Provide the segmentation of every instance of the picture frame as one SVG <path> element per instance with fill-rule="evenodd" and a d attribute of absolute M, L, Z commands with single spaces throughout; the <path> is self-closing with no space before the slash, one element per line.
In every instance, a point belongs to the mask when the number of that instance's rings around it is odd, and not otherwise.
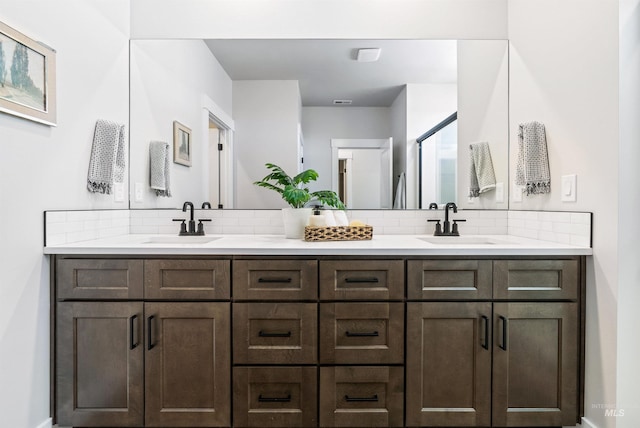
<path fill-rule="evenodd" d="M 177 121 L 173 121 L 173 135 L 174 157 L 174 163 L 186 166 L 191 167 L 192 163 L 192 141 L 191 136 L 192 134 L 191 129 Z"/>
<path fill-rule="evenodd" d="M 36 41 L 0 21 L 0 112 L 37 122 L 50 126 L 56 126 L 57 122 L 56 109 L 56 51 L 43 43 Z"/>

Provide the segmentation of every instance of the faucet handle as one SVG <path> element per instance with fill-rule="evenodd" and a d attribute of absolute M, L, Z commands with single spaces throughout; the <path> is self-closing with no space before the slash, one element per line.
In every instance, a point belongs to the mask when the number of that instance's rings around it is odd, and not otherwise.
<path fill-rule="evenodd" d="M 437 222 L 435 226 L 434 236 L 440 236 L 442 235 L 442 231 L 441 226 L 440 219 L 429 219 L 426 221 L 431 222 Z"/>
<path fill-rule="evenodd" d="M 201 235 L 205 235 L 204 227 L 203 222 L 210 222 L 213 220 L 209 219 L 198 219 L 198 228 L 196 234 Z"/>
<path fill-rule="evenodd" d="M 457 223 L 460 222 L 466 222 L 466 219 L 453 219 L 452 222 L 453 222 L 452 231 L 451 233 L 454 235 L 459 236 L 458 225 Z"/>
<path fill-rule="evenodd" d="M 185 221 L 187 221 L 184 219 L 173 219 L 174 222 L 180 221 L 181 222 L 179 235 L 183 235 L 187 233 Z"/>

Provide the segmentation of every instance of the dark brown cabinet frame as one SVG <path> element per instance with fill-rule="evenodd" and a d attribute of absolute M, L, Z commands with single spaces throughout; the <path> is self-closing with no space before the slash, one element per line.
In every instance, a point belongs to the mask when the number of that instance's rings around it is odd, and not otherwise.
<path fill-rule="evenodd" d="M 416 358 L 406 337 L 415 334 L 415 326 L 408 325 L 408 320 L 415 316 L 420 305 L 457 305 L 462 308 L 491 306 L 492 315 L 488 320 L 488 343 L 495 353 L 503 346 L 498 337 L 502 332 L 504 320 L 495 314 L 501 311 L 507 313 L 514 311 L 518 313 L 532 311 L 538 314 L 554 307 L 562 313 L 569 306 L 576 315 L 574 321 L 568 320 L 570 328 L 578 333 L 575 342 L 566 352 L 571 352 L 577 365 L 569 368 L 576 376 L 576 389 L 572 390 L 576 424 L 584 412 L 585 274 L 585 256 L 547 257 L 403 257 L 394 259 L 389 257 L 362 257 L 354 256 L 337 258 L 330 256 L 308 257 L 264 257 L 170 256 L 72 256 L 52 255 L 51 268 L 52 287 L 51 294 L 51 335 L 52 345 L 57 343 L 59 333 L 57 321 L 65 316 L 65 306 L 58 306 L 62 301 L 71 307 L 78 303 L 99 300 L 100 293 L 92 289 L 91 275 L 80 276 L 81 286 L 68 288 L 68 284 L 78 284 L 78 278 L 65 278 L 58 267 L 67 260 L 81 261 L 89 266 L 97 262 L 109 272 L 113 281 L 128 280 L 144 282 L 139 276 L 145 277 L 142 267 L 145 260 L 153 260 L 171 266 L 173 262 L 179 266 L 186 262 L 210 265 L 212 260 L 224 261 L 213 283 L 224 284 L 218 291 L 206 290 L 197 291 L 200 295 L 192 301 L 217 302 L 230 308 L 238 301 L 245 304 L 282 302 L 315 304 L 318 311 L 318 327 L 321 326 L 321 305 L 352 304 L 343 290 L 336 296 L 322 293 L 334 293 L 331 289 L 338 290 L 334 285 L 328 285 L 327 272 L 323 272 L 321 266 L 341 267 L 362 262 L 363 270 L 391 261 L 394 284 L 401 277 L 407 277 L 402 282 L 400 295 L 396 290 L 397 284 L 388 292 L 378 288 L 371 299 L 366 299 L 366 292 L 356 291 L 353 295 L 359 297 L 353 302 L 392 302 L 401 304 L 404 308 L 404 355 L 401 364 L 368 364 L 370 369 L 391 369 L 397 375 L 397 370 L 401 370 L 403 378 L 400 392 L 403 397 L 402 426 L 418 426 L 409 424 L 413 417 L 408 413 L 415 397 L 404 396 L 407 388 L 406 381 L 414 374 L 404 372 L 405 363 Z M 270 263 L 286 271 L 293 271 L 293 281 L 315 281 L 315 292 L 291 290 L 288 297 L 280 298 L 277 292 L 263 299 L 254 289 L 248 294 L 234 296 L 233 290 L 239 283 L 234 263 L 245 267 L 252 262 L 260 269 L 268 270 Z M 331 369 L 331 373 L 350 367 L 343 364 L 331 364 L 320 361 L 321 344 L 315 350 L 318 360 L 312 363 L 292 366 L 286 362 L 276 364 L 284 369 L 303 370 L 307 381 L 311 379 L 309 369 L 315 368 L 316 382 L 312 389 L 306 388 L 306 396 L 312 397 L 312 390 L 318 395 L 312 399 L 319 400 L 312 409 L 313 416 L 306 419 L 305 426 L 321 425 L 322 413 L 323 394 L 332 389 L 321 385 L 321 369 Z M 55 387 L 64 364 L 55 363 L 67 357 L 65 349 L 59 352 L 58 347 L 51 345 L 51 412 L 55 424 L 58 416 L 57 409 L 61 406 Z M 422 291 L 418 291 L 410 285 L 417 280 L 416 273 L 411 269 L 412 264 L 425 266 L 433 270 L 432 278 L 441 278 L 441 287 L 422 287 Z M 105 303 L 129 303 L 143 307 L 146 301 L 142 291 L 124 291 L 120 283 L 113 288 L 119 295 L 107 298 Z M 239 389 L 239 385 L 232 386 L 232 366 L 245 373 L 253 365 L 232 363 L 229 358 L 227 384 L 229 397 L 229 416 L 234 412 L 232 388 Z M 494 426 L 520 425 L 527 422 L 530 426 L 555 424 L 552 420 L 527 419 L 502 421 L 496 419 L 494 407 Z M 156 299 L 169 307 L 183 299 L 190 300 L 188 290 L 177 290 L 175 295 Z M 232 317 L 229 313 L 226 328 L 228 332 L 227 357 L 231 357 L 233 336 Z M 514 278 L 522 284 L 496 291 L 497 285 L 506 279 Z M 476 322 L 478 344 L 482 349 L 484 328 L 481 321 Z M 545 271 L 538 291 L 531 282 L 536 275 L 536 270 Z M 297 274 L 290 264 L 292 260 L 304 260 L 304 270 Z M 491 295 L 477 286 L 484 282 L 492 284 Z M 558 275 L 568 287 L 554 287 L 552 283 Z M 200 279 L 204 289 L 212 287 L 200 271 Z M 123 266 L 131 268 L 130 276 L 123 276 L 119 270 Z M 146 327 L 141 325 L 138 340 L 146 340 L 144 332 Z M 573 423 L 573 416 L 568 420 L 565 413 L 564 419 L 559 425 Z M 441 271 L 457 271 L 453 276 L 448 276 Z M 489 401 L 499 402 L 500 397 L 489 397 Z M 439 426 L 452 426 L 444 419 Z M 481 416 L 478 420 L 485 424 L 487 416 Z M 394 382 L 394 389 L 398 393 L 398 384 Z M 561 266 L 566 263 L 571 264 L 571 268 Z M 393 405 L 397 409 L 397 395 Z M 395 416 L 393 426 L 399 424 Z M 400 262 L 401 272 L 395 267 Z M 527 284 L 534 286 L 532 290 L 527 288 Z M 145 318 L 134 321 L 144 323 Z M 366 374 L 367 366 L 361 366 Z M 466 284 L 471 278 L 473 285 Z M 318 343 L 322 340 L 318 332 Z M 224 290 L 225 282 L 230 285 Z M 475 266 L 479 269 L 471 273 Z M 487 273 L 488 265 L 492 273 Z M 320 268 L 314 267 L 315 262 Z"/>

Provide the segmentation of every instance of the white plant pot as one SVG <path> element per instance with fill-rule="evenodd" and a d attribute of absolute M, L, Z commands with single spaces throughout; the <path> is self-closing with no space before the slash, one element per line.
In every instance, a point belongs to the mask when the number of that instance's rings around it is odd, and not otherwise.
<path fill-rule="evenodd" d="M 285 238 L 294 239 L 302 239 L 304 236 L 304 229 L 312 212 L 312 208 L 285 208 L 282 210 L 283 214 L 283 220 L 284 224 Z"/>

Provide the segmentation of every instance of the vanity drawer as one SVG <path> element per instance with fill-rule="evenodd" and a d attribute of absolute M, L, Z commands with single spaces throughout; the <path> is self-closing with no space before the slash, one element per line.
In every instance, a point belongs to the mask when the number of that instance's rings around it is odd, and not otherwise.
<path fill-rule="evenodd" d="M 320 299 L 325 300 L 400 300 L 404 298 L 404 262 L 400 260 L 356 260 L 352 261 L 320 261 Z"/>
<path fill-rule="evenodd" d="M 578 298 L 578 260 L 498 260 L 494 261 L 493 273 L 494 299 L 525 300 L 574 300 Z"/>
<path fill-rule="evenodd" d="M 234 367 L 234 427 L 317 427 L 317 367 Z"/>
<path fill-rule="evenodd" d="M 411 300 L 465 300 L 492 299 L 492 261 L 488 260 L 409 260 L 407 267 L 407 297 Z"/>
<path fill-rule="evenodd" d="M 403 391 L 404 387 L 402 367 L 337 366 L 335 367 L 320 367 L 320 427 L 403 427 Z"/>
<path fill-rule="evenodd" d="M 171 260 L 156 259 L 144 261 L 145 289 L 145 299 L 171 300 L 226 300 L 230 298 L 230 260 Z"/>
<path fill-rule="evenodd" d="M 325 364 L 402 364 L 404 352 L 404 303 L 320 303 L 320 363 Z"/>
<path fill-rule="evenodd" d="M 143 260 L 102 259 L 57 259 L 56 272 L 57 279 L 56 283 L 58 299 L 111 299 L 122 300 L 143 298 Z"/>
<path fill-rule="evenodd" d="M 316 300 L 318 295 L 317 286 L 318 269 L 317 260 L 234 260 L 233 271 L 233 289 L 234 299 L 241 300 Z"/>
<path fill-rule="evenodd" d="M 239 364 L 312 364 L 317 362 L 317 304 L 313 303 L 233 303 L 233 339 L 234 361 Z"/>

